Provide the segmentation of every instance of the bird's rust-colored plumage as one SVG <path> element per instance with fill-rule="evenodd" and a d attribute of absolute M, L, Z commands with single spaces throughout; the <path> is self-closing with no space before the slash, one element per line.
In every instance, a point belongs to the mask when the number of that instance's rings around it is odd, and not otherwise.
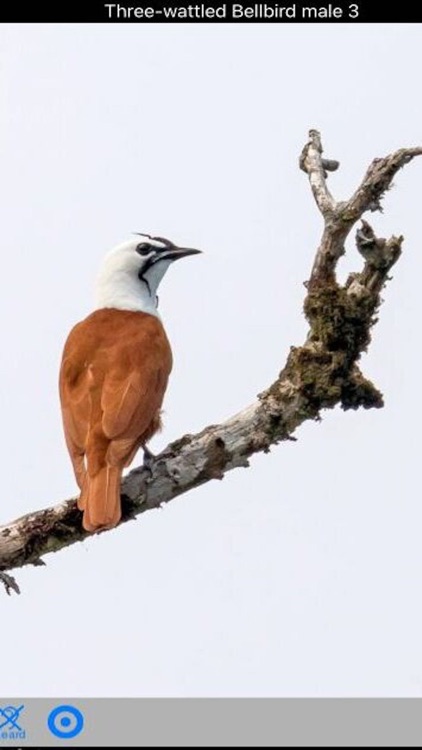
<path fill-rule="evenodd" d="M 146 443 L 160 427 L 160 411 L 172 364 L 172 354 L 166 334 L 159 318 L 144 312 L 104 308 L 95 311 L 72 329 L 65 344 L 60 373 L 60 396 L 65 437 L 77 481 L 81 491 L 78 506 L 83 512 L 83 526 L 88 532 L 115 526 L 121 518 L 120 495 L 120 482 L 123 469 L 131 463 L 137 450 Z"/>

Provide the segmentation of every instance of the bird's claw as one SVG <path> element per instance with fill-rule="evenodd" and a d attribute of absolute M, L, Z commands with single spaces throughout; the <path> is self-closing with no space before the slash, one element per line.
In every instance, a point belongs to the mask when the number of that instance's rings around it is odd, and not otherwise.
<path fill-rule="evenodd" d="M 143 469 L 146 469 L 149 473 L 150 477 L 146 480 L 151 482 L 153 472 L 152 469 L 156 456 L 145 446 L 143 446 L 143 450 L 144 454 L 143 459 Z"/>

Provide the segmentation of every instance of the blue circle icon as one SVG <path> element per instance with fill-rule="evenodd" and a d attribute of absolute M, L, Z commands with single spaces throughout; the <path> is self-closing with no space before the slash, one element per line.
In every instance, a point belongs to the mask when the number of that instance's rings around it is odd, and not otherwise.
<path fill-rule="evenodd" d="M 82 731 L 84 724 L 84 717 L 80 710 L 71 705 L 60 705 L 51 711 L 46 722 L 51 733 L 57 737 L 64 739 L 70 739 L 78 735 Z"/>

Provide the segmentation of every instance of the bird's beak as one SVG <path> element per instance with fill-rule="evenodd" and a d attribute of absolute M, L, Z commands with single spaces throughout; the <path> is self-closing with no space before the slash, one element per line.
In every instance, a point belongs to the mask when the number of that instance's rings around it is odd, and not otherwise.
<path fill-rule="evenodd" d="M 173 261 L 187 256 L 196 254 L 200 254 L 202 251 L 193 248 L 179 247 L 175 247 L 164 251 L 160 253 L 160 259 L 169 259 Z"/>

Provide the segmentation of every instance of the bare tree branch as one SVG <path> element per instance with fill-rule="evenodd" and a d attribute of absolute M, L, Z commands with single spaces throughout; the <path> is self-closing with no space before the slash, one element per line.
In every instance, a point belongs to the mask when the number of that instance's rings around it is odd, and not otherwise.
<path fill-rule="evenodd" d="M 324 220 L 324 229 L 307 286 L 304 311 L 309 324 L 309 331 L 304 345 L 291 348 L 284 367 L 274 382 L 260 394 L 254 403 L 223 423 L 209 426 L 196 435 L 186 435 L 169 445 L 154 460 L 150 469 L 136 468 L 122 482 L 123 523 L 150 509 L 157 508 L 189 490 L 213 479 L 221 479 L 230 469 L 249 466 L 249 457 L 258 452 L 267 452 L 280 441 L 296 439 L 292 435 L 303 421 L 319 419 L 321 410 L 339 405 L 344 409 L 383 407 L 383 396 L 361 372 L 358 365 L 360 355 L 367 349 L 381 300 L 380 293 L 389 277 L 389 272 L 400 256 L 403 237 L 377 238 L 367 221 L 363 220 L 356 234 L 356 246 L 364 261 L 362 270 L 350 275 L 344 286 L 338 284 L 335 275 L 338 260 L 344 252 L 344 242 L 354 224 L 368 211 L 380 210 L 380 201 L 398 170 L 422 152 L 422 148 L 401 149 L 384 158 L 373 161 L 358 188 L 348 202 L 336 202 L 327 188 L 327 173 L 338 169 L 338 162 L 322 158 L 323 149 L 319 132 L 312 129 L 300 159 L 300 166 L 308 175 L 313 195 Z M 0 528 L 0 572 L 30 564 L 42 566 L 44 554 L 59 550 L 89 536 L 81 527 L 81 515 L 73 498 L 51 508 L 28 514 Z M 8 593 L 19 590 L 15 580 L 4 572 L 0 576 Z"/>
<path fill-rule="evenodd" d="M 381 206 L 380 202 L 385 192 L 391 187 L 393 178 L 399 170 L 410 162 L 415 157 L 422 154 L 422 147 L 415 147 L 413 148 L 403 148 L 398 150 L 387 157 L 374 159 L 367 171 L 362 182 L 352 197 L 347 203 L 343 213 L 343 219 L 350 221 L 350 227 L 367 211 L 381 210 Z"/>
<path fill-rule="evenodd" d="M 20 590 L 18 585 L 15 579 L 11 576 L 5 573 L 0 573 L 0 580 L 3 584 L 5 588 L 6 593 L 10 596 L 11 590 L 15 591 L 15 593 L 20 594 Z"/>
<path fill-rule="evenodd" d="M 309 142 L 305 145 L 300 158 L 300 166 L 308 175 L 314 197 L 320 211 L 325 218 L 329 219 L 336 206 L 335 202 L 326 185 L 327 171 L 335 171 L 339 166 L 339 162 L 323 160 L 322 155 L 323 151 L 320 133 L 313 129 L 309 131 Z"/>
<path fill-rule="evenodd" d="M 337 261 L 344 253 L 344 243 L 352 227 L 366 211 L 382 210 L 380 202 L 385 192 L 390 188 L 393 178 L 399 169 L 408 163 L 416 156 L 422 154 L 422 148 L 403 148 L 384 158 L 373 160 L 364 177 L 362 182 L 348 202 L 335 202 L 326 185 L 327 172 L 338 168 L 339 162 L 323 160 L 320 134 L 315 129 L 309 132 L 310 140 L 303 149 L 300 160 L 300 166 L 307 173 L 316 202 L 324 219 L 324 230 L 321 242 L 316 254 L 309 284 L 312 285 L 334 280 Z"/>

